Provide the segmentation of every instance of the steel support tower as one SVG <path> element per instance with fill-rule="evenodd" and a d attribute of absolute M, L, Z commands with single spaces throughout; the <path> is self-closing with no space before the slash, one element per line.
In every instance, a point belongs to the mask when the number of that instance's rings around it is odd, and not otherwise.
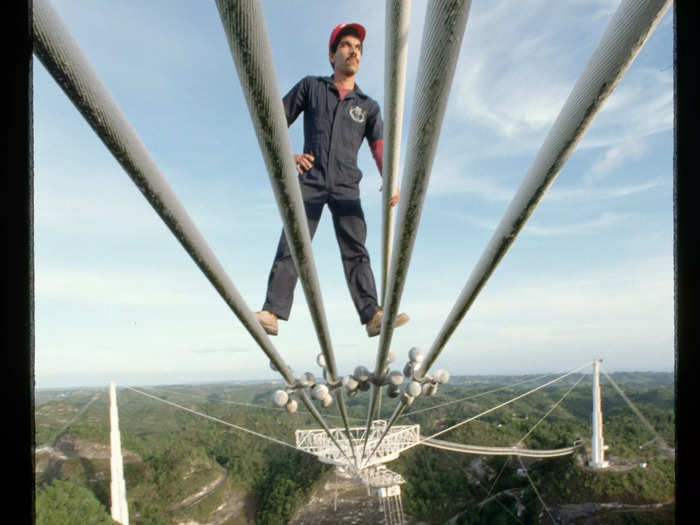
<path fill-rule="evenodd" d="M 600 367 L 602 360 L 598 359 L 593 362 L 593 387 L 592 391 L 593 395 L 592 428 L 592 456 L 588 463 L 589 466 L 597 469 L 609 467 L 609 462 L 605 460 L 604 454 L 607 447 L 604 443 L 603 434 L 603 425 L 601 405 L 601 400 L 600 383 L 599 379 L 600 375 Z"/>

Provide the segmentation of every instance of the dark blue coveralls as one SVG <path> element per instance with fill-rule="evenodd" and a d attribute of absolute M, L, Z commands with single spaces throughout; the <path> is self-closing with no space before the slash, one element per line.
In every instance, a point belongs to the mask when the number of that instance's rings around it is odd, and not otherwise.
<path fill-rule="evenodd" d="M 304 152 L 314 156 L 313 167 L 300 175 L 299 180 L 311 237 L 315 234 L 324 205 L 328 204 L 332 217 L 348 288 L 362 324 L 367 323 L 378 310 L 377 293 L 368 253 L 365 247 L 366 225 L 359 197 L 359 184 L 362 174 L 357 165 L 357 154 L 365 136 L 370 143 L 383 137 L 383 123 L 378 104 L 360 90 L 357 84 L 341 101 L 338 91 L 331 78 L 307 76 L 294 86 L 283 99 L 288 126 L 304 111 Z M 289 250 L 283 230 L 269 278 L 267 294 L 263 309 L 276 314 L 280 319 L 288 320 L 298 275 Z"/>

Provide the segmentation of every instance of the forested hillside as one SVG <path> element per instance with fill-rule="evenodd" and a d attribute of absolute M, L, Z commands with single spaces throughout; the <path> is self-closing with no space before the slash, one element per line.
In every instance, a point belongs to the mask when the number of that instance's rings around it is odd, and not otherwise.
<path fill-rule="evenodd" d="M 541 460 L 465 455 L 424 447 L 410 449 L 388 467 L 402 474 L 406 481 L 402 487 L 404 508 L 412 523 L 552 523 L 585 523 L 597 516 L 595 523 L 673 523 L 674 471 L 673 453 L 659 443 L 612 387 L 603 383 L 603 415 L 611 469 L 594 471 L 585 466 L 591 434 L 591 386 L 589 377 L 573 388 L 580 376 L 573 376 L 446 433 L 439 438 L 466 444 L 551 449 L 583 442 L 574 456 Z M 119 409 L 130 522 L 147 524 L 202 523 L 286 523 L 327 481 L 332 469 L 310 456 L 154 400 L 127 389 L 119 389 Z M 37 523 L 72 523 L 70 516 L 85 515 L 91 519 L 74 523 L 109 523 L 109 428 L 107 388 L 36 392 Z M 306 413 L 289 414 L 272 406 L 271 396 L 277 384 L 216 384 L 212 385 L 174 385 L 142 390 L 148 393 L 257 432 L 293 444 L 295 429 L 318 426 Z M 471 417 L 543 382 L 533 377 L 457 377 L 434 397 L 418 399 L 398 424 L 419 423 L 423 437 Z M 666 443 L 674 447 L 674 395 L 672 374 L 620 374 L 612 375 Z M 361 425 L 366 415 L 366 393 L 347 400 L 354 424 Z M 333 406 L 322 410 L 332 425 L 341 425 Z M 390 415 L 394 402 L 384 398 L 383 417 Z M 56 508 L 69 517 L 57 518 Z"/>

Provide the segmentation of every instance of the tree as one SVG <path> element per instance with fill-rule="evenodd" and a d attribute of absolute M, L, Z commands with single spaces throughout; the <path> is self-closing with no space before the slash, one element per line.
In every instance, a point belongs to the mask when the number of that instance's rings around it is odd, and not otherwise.
<path fill-rule="evenodd" d="M 36 525 L 116 525 L 107 512 L 94 495 L 88 489 L 67 481 L 62 481 L 58 479 L 38 490 L 36 500 Z"/>

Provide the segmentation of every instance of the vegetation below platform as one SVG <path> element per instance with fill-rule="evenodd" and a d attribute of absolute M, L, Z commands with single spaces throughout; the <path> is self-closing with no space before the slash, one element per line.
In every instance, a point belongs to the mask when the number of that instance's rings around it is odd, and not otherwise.
<path fill-rule="evenodd" d="M 412 448 L 387 467 L 403 475 L 402 496 L 405 512 L 414 519 L 430 523 L 475 524 L 544 523 L 546 513 L 570 513 L 567 523 L 582 522 L 572 513 L 578 506 L 592 505 L 590 512 L 605 512 L 605 523 L 655 523 L 667 518 L 673 507 L 610 509 L 603 504 L 616 503 L 641 506 L 674 501 L 674 462 L 614 390 L 603 383 L 603 409 L 607 455 L 614 467 L 608 470 L 592 470 L 584 466 L 589 451 L 591 406 L 590 382 L 582 382 L 544 420 L 540 420 L 574 385 L 569 378 L 440 436 L 449 441 L 485 446 L 522 446 L 534 449 L 565 448 L 581 438 L 585 444 L 574 457 L 537 460 L 466 455 L 423 447 Z M 329 468 L 311 456 L 141 396 L 125 389 L 119 393 L 120 420 L 130 518 L 134 524 L 167 525 L 175 523 L 283 524 L 302 506 Z M 62 506 L 58 502 L 69 499 L 101 524 L 109 506 L 108 409 L 106 391 L 80 390 L 39 394 L 36 412 L 37 443 L 50 448 L 38 450 L 37 514 Z M 223 385 L 171 386 L 150 393 L 231 423 L 291 443 L 295 429 L 318 426 L 304 411 L 293 415 L 272 408 L 271 395 L 277 385 Z M 491 392 L 505 379 L 456 378 L 453 384 L 441 386 L 438 396 L 418 399 L 397 424 L 420 423 L 423 437 L 447 428 L 534 387 L 535 382 Z M 616 379 L 667 444 L 675 443 L 673 383 L 665 376 L 627 374 Z M 354 424 L 361 425 L 366 414 L 367 393 L 348 399 L 348 410 Z M 389 417 L 394 404 L 385 398 L 382 417 Z M 88 523 L 84 521 L 71 522 L 50 513 L 51 523 Z M 338 412 L 334 406 L 319 411 L 330 418 Z M 332 426 L 340 426 L 339 419 L 327 419 Z M 510 384 L 526 378 L 508 378 Z M 419 410 L 450 402 L 432 410 Z"/>

